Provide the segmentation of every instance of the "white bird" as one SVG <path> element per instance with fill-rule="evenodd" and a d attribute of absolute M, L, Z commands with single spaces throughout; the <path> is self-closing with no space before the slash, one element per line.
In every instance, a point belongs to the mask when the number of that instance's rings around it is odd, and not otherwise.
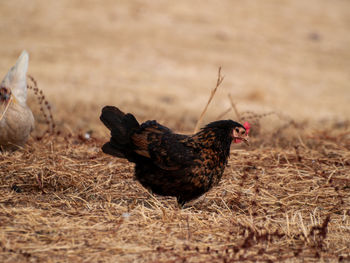
<path fill-rule="evenodd" d="M 28 68 L 28 63 L 29 57 L 27 52 L 23 51 L 16 63 L 9 71 L 4 78 L 0 85 L 0 150 L 12 151 L 17 149 L 25 144 L 31 132 L 34 128 L 34 118 L 32 112 L 26 103 L 27 95 L 26 75 Z"/>

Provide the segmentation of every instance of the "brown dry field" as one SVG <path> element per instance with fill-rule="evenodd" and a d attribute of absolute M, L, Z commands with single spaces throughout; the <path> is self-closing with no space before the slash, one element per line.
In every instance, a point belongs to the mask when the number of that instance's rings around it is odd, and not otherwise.
<path fill-rule="evenodd" d="M 29 90 L 29 101 L 37 120 L 37 129 L 24 148 L 14 153 L 0 153 L 0 262 L 310 262 L 327 262 L 350 261 L 350 86 L 350 2 L 346 0 L 188 1 L 80 1 L 76 0 L 40 1 L 0 1 L 0 74 L 5 75 L 24 48 L 30 55 L 29 72 L 38 82 L 51 106 L 58 133 L 38 138 L 46 128 L 33 92 Z M 192 132 L 215 84 L 219 65 L 225 78 L 209 107 L 202 124 L 222 117 L 252 121 L 251 147 L 232 145 L 231 159 L 220 184 L 203 197 L 182 209 L 178 208 L 174 199 L 152 195 L 133 180 L 133 165 L 123 160 L 112 158 L 101 153 L 100 147 L 110 136 L 98 119 L 102 107 L 107 104 L 119 106 L 122 110 L 132 112 L 141 121 L 153 118 L 179 132 Z M 233 97 L 239 116 L 232 110 L 228 94 Z M 93 132 L 89 140 L 83 136 L 88 132 Z"/>

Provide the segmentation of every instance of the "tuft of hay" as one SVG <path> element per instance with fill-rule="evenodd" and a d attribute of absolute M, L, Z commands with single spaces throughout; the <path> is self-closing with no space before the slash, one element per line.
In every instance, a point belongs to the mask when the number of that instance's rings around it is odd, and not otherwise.
<path fill-rule="evenodd" d="M 252 146 L 244 150 L 233 148 L 228 166 L 220 184 L 203 197 L 182 209 L 177 208 L 175 199 L 151 195 L 133 179 L 133 165 L 124 160 L 110 157 L 101 153 L 100 148 L 105 139 L 85 136 L 78 134 L 70 136 L 46 136 L 40 141 L 31 139 L 27 147 L 12 154 L 2 153 L 0 157 L 0 247 L 0 262 L 70 261 L 75 262 L 155 262 L 178 262 L 182 261 L 199 262 L 263 261 L 274 262 L 301 260 L 306 261 L 331 261 L 350 260 L 349 236 L 350 216 L 350 133 L 348 129 L 335 129 L 330 125 L 328 129 L 305 133 L 308 127 L 299 130 L 301 141 L 293 141 L 290 147 L 273 146 L 268 147 Z"/>

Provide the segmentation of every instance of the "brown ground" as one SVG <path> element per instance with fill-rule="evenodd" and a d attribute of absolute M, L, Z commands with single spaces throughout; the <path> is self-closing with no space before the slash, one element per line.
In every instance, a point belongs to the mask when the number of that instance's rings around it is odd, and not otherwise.
<path fill-rule="evenodd" d="M 350 168 L 349 106 L 350 96 L 350 1 L 344 0 L 193 1 L 70 1 L 12 1 L 0 1 L 0 74 L 5 75 L 24 48 L 30 53 L 29 74 L 33 75 L 53 107 L 53 113 L 61 134 L 38 141 L 33 137 L 25 148 L 13 154 L 0 154 L 0 262 L 40 261 L 101 262 L 160 261 L 164 262 L 253 261 L 327 261 L 350 260 Z M 187 132 L 193 129 L 215 83 L 219 65 L 225 78 L 211 104 L 203 122 L 211 121 L 230 108 L 228 93 L 232 96 L 243 118 L 248 120 L 247 111 L 262 114 L 272 111 L 277 114 L 253 122 L 252 147 L 232 148 L 231 159 L 222 182 L 202 199 L 180 211 L 173 200 L 150 195 L 132 179 L 132 164 L 103 155 L 98 149 L 109 135 L 98 119 L 102 105 L 111 104 L 134 113 L 139 120 L 156 119 L 174 129 Z M 40 113 L 31 92 L 30 103 L 40 121 Z M 83 134 L 93 130 L 93 138 L 85 141 Z M 231 110 L 224 118 L 238 118 Z"/>

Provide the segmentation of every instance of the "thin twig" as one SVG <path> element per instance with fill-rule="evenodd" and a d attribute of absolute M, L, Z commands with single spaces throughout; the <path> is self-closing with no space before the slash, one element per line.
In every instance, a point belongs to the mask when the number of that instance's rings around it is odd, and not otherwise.
<path fill-rule="evenodd" d="M 51 109 L 51 107 L 49 103 L 46 99 L 44 94 L 42 90 L 38 88 L 38 85 L 36 80 L 31 75 L 27 75 L 28 79 L 32 82 L 33 86 L 29 84 L 27 85 L 27 89 L 33 91 L 35 96 L 37 97 L 38 105 L 40 106 L 40 110 L 43 115 L 43 116 L 48 127 L 47 131 L 43 134 L 49 133 L 47 134 L 54 134 L 56 126 Z"/>
<path fill-rule="evenodd" d="M 209 99 L 207 103 L 198 120 L 194 130 L 194 133 L 197 133 L 199 129 L 200 124 L 206 112 L 208 107 L 212 100 L 218 88 L 222 82 L 224 78 L 224 76 L 221 76 L 221 67 L 219 67 L 218 71 L 218 75 L 217 82 L 215 87 L 211 92 Z"/>
<path fill-rule="evenodd" d="M 237 119 L 240 123 L 241 121 L 241 117 L 236 106 L 230 93 L 228 95 L 232 109 L 233 109 L 237 117 Z"/>

